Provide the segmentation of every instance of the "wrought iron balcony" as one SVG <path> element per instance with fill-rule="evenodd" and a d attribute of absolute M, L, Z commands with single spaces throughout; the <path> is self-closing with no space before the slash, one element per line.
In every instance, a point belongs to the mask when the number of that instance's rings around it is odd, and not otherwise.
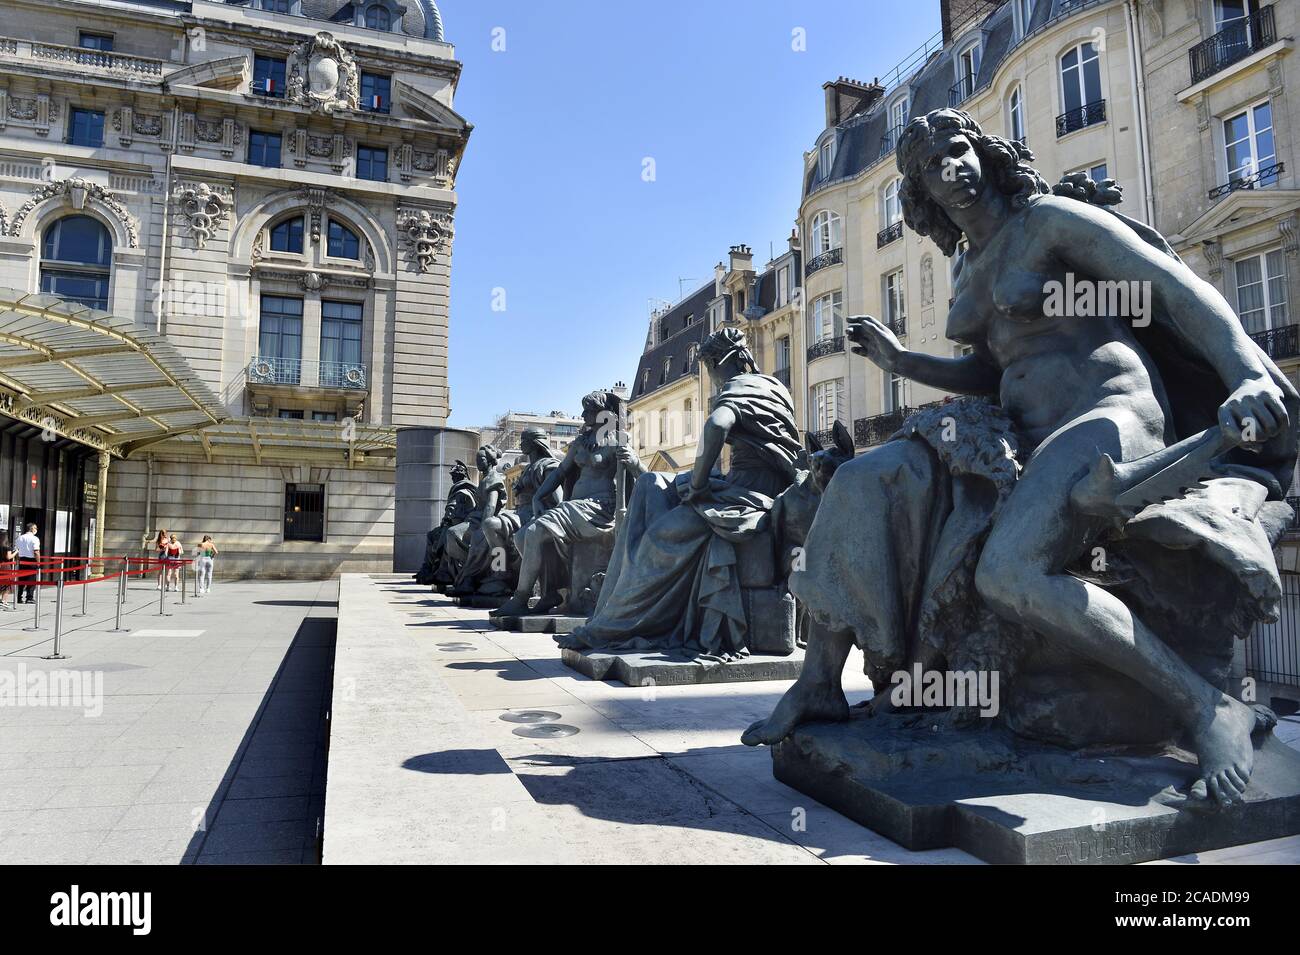
<path fill-rule="evenodd" d="M 878 158 L 883 157 L 895 150 L 904 128 L 903 126 L 894 126 L 881 136 L 881 146 Z"/>
<path fill-rule="evenodd" d="M 819 270 L 832 265 L 840 264 L 843 259 L 843 251 L 841 246 L 822 253 L 809 260 L 805 267 L 805 278 Z"/>
<path fill-rule="evenodd" d="M 252 385 L 279 385 L 353 390 L 364 390 L 367 386 L 367 367 L 364 363 L 316 361 L 266 356 L 257 356 L 252 359 L 247 368 L 247 382 Z"/>
<path fill-rule="evenodd" d="M 1257 12 L 1228 24 L 1224 29 L 1189 49 L 1191 82 L 1195 84 L 1275 42 L 1277 38 L 1273 5 L 1263 7 Z"/>
<path fill-rule="evenodd" d="M 900 220 L 877 232 L 877 247 L 880 248 L 902 238 L 904 221 Z"/>
<path fill-rule="evenodd" d="M 1270 358 L 1276 360 L 1300 357 L 1300 324 L 1290 324 L 1250 334 L 1250 336 Z"/>
<path fill-rule="evenodd" d="M 844 351 L 844 336 L 837 336 L 814 343 L 807 350 L 807 360 L 811 361 Z"/>
<path fill-rule="evenodd" d="M 1106 101 L 1102 99 L 1068 111 L 1056 117 L 1056 130 L 1058 138 L 1067 134 L 1104 121 L 1106 117 Z"/>
<path fill-rule="evenodd" d="M 791 369 L 788 367 L 774 369 L 773 376 L 788 388 L 791 387 Z"/>
<path fill-rule="evenodd" d="M 971 96 L 974 91 L 975 83 L 975 77 L 964 77 L 956 84 L 949 89 L 949 103 L 950 107 L 955 107 Z"/>
<path fill-rule="evenodd" d="M 1262 168 L 1253 175 L 1231 179 L 1226 183 L 1209 190 L 1208 195 L 1209 199 L 1216 199 L 1235 191 L 1246 189 L 1262 188 L 1276 184 L 1280 175 L 1285 171 L 1285 163 L 1274 163 Z"/>
<path fill-rule="evenodd" d="M 855 419 L 854 424 L 854 441 L 858 447 L 869 447 L 883 443 L 891 437 L 902 425 L 905 420 L 917 409 L 907 406 L 878 415 Z"/>
<path fill-rule="evenodd" d="M 834 429 L 830 428 L 831 429 L 813 430 L 808 433 L 815 438 L 823 448 L 833 447 L 834 443 Z"/>
<path fill-rule="evenodd" d="M 901 318 L 886 322 L 886 327 L 890 329 L 897 337 L 901 338 L 907 336 L 907 326 L 906 317 Z"/>

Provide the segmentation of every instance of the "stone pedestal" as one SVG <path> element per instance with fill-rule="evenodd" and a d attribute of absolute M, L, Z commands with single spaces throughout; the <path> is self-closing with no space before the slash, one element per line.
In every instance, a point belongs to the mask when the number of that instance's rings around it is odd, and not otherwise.
<path fill-rule="evenodd" d="M 1255 769 L 1243 803 L 1222 808 L 1181 797 L 1196 776 L 1195 758 L 1176 749 L 1153 755 L 1086 755 L 1024 741 L 995 726 L 956 731 L 944 728 L 936 712 L 892 713 L 869 718 L 858 708 L 847 722 L 806 725 L 772 749 L 774 777 L 913 851 L 955 846 L 991 863 L 1082 864 L 1133 863 L 1300 834 L 1300 755 L 1268 733 L 1256 738 Z"/>
<path fill-rule="evenodd" d="M 579 616 L 540 614 L 524 616 L 497 616 L 490 618 L 498 630 L 513 632 L 559 634 L 569 633 L 586 622 L 588 618 Z"/>
<path fill-rule="evenodd" d="M 395 473 L 393 539 L 393 571 L 414 573 L 424 560 L 428 532 L 441 522 L 451 486 L 450 466 L 457 458 L 472 463 L 479 443 L 479 432 L 475 430 L 431 427 L 408 427 L 398 429 Z"/>
<path fill-rule="evenodd" d="M 507 598 L 503 596 L 490 596 L 475 594 L 468 596 L 454 597 L 453 599 L 456 605 L 463 608 L 494 610 L 504 604 Z"/>
<path fill-rule="evenodd" d="M 616 680 L 629 686 L 702 684 L 796 679 L 800 673 L 804 655 L 801 649 L 784 656 L 752 654 L 741 660 L 724 663 L 693 660 L 686 656 L 658 651 L 632 652 L 579 651 L 564 649 L 561 658 L 566 665 L 596 680 Z"/>

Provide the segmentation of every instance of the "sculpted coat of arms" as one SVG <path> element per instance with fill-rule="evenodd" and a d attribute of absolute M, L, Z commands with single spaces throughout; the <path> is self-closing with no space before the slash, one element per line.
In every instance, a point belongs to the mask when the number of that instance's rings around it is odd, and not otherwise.
<path fill-rule="evenodd" d="M 319 32 L 309 41 L 302 44 L 289 56 L 286 97 L 294 102 L 328 113 L 341 109 L 357 109 L 359 104 L 359 82 L 356 61 L 329 32 Z"/>

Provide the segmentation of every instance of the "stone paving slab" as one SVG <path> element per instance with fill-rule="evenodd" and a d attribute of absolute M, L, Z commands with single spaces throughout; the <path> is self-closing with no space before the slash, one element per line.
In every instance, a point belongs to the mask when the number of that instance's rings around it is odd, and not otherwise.
<path fill-rule="evenodd" d="M 564 664 L 595 680 L 615 680 L 632 687 L 790 680 L 796 679 L 801 671 L 804 655 L 802 648 L 783 656 L 752 654 L 742 659 L 724 663 L 697 660 L 662 652 L 612 652 L 564 649 L 560 653 Z"/>
<path fill-rule="evenodd" d="M 339 838 L 369 843 L 367 860 L 416 864 L 432 862 L 727 862 L 809 864 L 980 864 L 960 848 L 910 851 L 773 778 L 769 750 L 740 746 L 739 735 L 751 721 L 766 717 L 789 684 L 786 680 L 635 687 L 594 680 L 566 666 L 550 634 L 500 631 L 483 610 L 465 607 L 396 578 L 359 578 L 359 593 L 343 582 L 366 621 L 367 635 L 356 640 L 357 657 L 370 653 L 367 641 L 379 641 L 378 682 L 396 681 L 416 698 L 403 700 L 401 694 L 363 695 L 353 702 L 351 734 L 373 748 L 350 747 L 348 759 L 370 760 L 368 772 L 352 780 L 350 796 L 327 805 L 325 862 L 333 862 L 331 842 Z M 1234 863 L 1300 861 L 1300 837 L 1184 856 L 1166 862 Z M 575 735 L 541 738 L 517 735 L 522 726 L 503 717 L 536 709 L 556 715 L 547 721 L 577 728 Z M 871 692 L 855 650 L 843 676 L 850 704 L 869 698 Z M 331 752 L 331 777 L 344 771 L 336 747 Z M 1299 721 L 1278 731 L 1300 741 Z M 351 616 L 352 598 L 343 597 L 342 618 Z M 381 616 L 378 599 L 393 605 L 389 616 Z M 394 675 L 397 664 L 418 672 Z M 341 704 L 335 700 L 336 735 Z"/>

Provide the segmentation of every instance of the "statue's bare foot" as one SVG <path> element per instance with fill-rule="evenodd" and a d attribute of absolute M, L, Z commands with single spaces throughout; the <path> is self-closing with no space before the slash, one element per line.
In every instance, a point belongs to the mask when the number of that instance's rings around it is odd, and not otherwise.
<path fill-rule="evenodd" d="M 754 723 L 742 734 L 742 742 L 749 746 L 772 745 L 786 738 L 799 726 L 805 723 L 819 721 L 841 721 L 848 718 L 849 712 L 847 701 L 840 689 L 821 685 L 813 685 L 798 679 L 781 699 L 772 714 L 766 719 Z"/>
<path fill-rule="evenodd" d="M 557 608 L 562 604 L 564 599 L 560 593 L 550 592 L 541 596 L 532 608 L 530 612 L 537 615 L 549 613 Z"/>
<path fill-rule="evenodd" d="M 1192 796 L 1207 796 L 1222 804 L 1240 800 L 1246 789 L 1253 767 L 1254 751 L 1250 736 L 1256 727 L 1257 714 L 1253 708 L 1222 693 L 1213 708 L 1202 723 L 1191 731 L 1191 743 L 1200 763 L 1200 777 L 1192 790 Z"/>
<path fill-rule="evenodd" d="M 576 631 L 565 634 L 554 634 L 554 640 L 561 649 L 584 650 L 588 648 Z"/>
<path fill-rule="evenodd" d="M 528 602 L 526 597 L 522 598 L 517 594 L 515 594 L 499 607 L 489 611 L 489 616 L 521 616 L 529 613 Z"/>

